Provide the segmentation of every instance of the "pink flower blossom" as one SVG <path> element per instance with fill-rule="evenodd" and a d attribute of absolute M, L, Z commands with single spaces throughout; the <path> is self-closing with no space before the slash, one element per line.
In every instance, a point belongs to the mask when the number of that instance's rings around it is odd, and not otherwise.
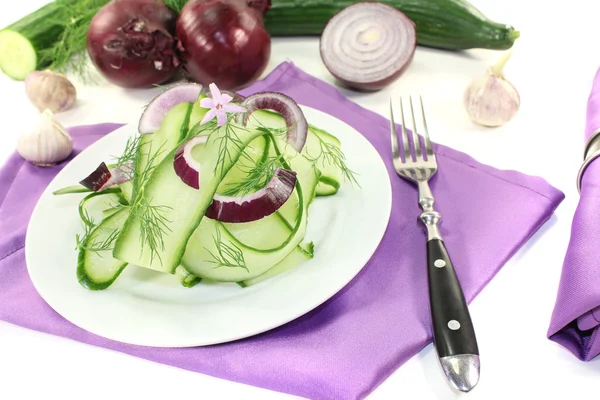
<path fill-rule="evenodd" d="M 208 97 L 201 100 L 200 106 L 209 110 L 205 115 L 201 122 L 202 125 L 216 117 L 217 118 L 218 126 L 224 125 L 227 121 L 227 117 L 226 113 L 231 112 L 244 112 L 247 110 L 235 103 L 230 103 L 233 98 L 227 94 L 222 94 L 218 88 L 213 82 L 209 86 L 212 98 Z"/>

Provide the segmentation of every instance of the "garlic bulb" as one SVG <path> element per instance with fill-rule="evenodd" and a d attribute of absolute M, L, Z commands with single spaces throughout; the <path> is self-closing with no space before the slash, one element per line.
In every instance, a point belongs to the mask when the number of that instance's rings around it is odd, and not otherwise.
<path fill-rule="evenodd" d="M 487 74 L 476 78 L 472 81 L 465 91 L 463 99 L 464 106 L 471 120 L 477 124 L 489 127 L 495 127 L 503 125 L 512 119 L 517 113 L 520 107 L 520 96 L 517 90 L 504 76 L 503 69 L 512 52 L 507 52 L 493 67 L 489 68 Z"/>
<path fill-rule="evenodd" d="M 54 113 L 65 111 L 71 108 L 75 102 L 76 98 L 76 88 L 64 75 L 48 70 L 43 71 L 35 71 L 28 75 L 25 81 L 25 87 L 26 93 L 29 99 L 36 107 L 40 111 L 48 109 Z"/>
<path fill-rule="evenodd" d="M 40 114 L 34 123 L 32 128 L 20 135 L 17 141 L 17 151 L 23 158 L 32 163 L 39 166 L 53 166 L 67 158 L 72 153 L 73 147 L 72 140 L 70 135 L 55 117 L 51 110 L 47 109 Z"/>

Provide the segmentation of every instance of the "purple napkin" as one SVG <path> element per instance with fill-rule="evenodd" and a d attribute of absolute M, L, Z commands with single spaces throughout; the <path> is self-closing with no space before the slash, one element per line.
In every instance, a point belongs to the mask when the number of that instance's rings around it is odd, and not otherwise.
<path fill-rule="evenodd" d="M 76 327 L 54 312 L 36 293 L 27 274 L 24 258 L 23 244 L 30 213 L 44 188 L 60 168 L 48 169 L 36 168 L 13 155 L 0 173 L 0 318 L 15 324 L 193 371 L 312 399 L 363 399 L 398 368 L 432 341 L 427 292 L 425 236 L 416 221 L 418 213 L 416 188 L 395 175 L 391 164 L 388 120 L 349 101 L 333 87 L 303 72 L 290 63 L 282 63 L 265 79 L 244 90 L 243 94 L 261 91 L 278 91 L 286 93 L 302 104 L 327 112 L 356 128 L 377 148 L 389 171 L 393 193 L 393 212 L 385 235 L 375 254 L 359 275 L 339 293 L 320 307 L 290 323 L 261 335 L 231 343 L 200 348 L 165 349 L 132 346 L 101 338 Z M 466 154 L 438 145 L 439 172 L 432 182 L 437 207 L 445 218 L 441 228 L 469 302 L 479 293 L 506 262 L 551 216 L 565 195 L 540 178 L 528 176 L 514 171 L 501 171 L 479 163 Z M 70 128 L 77 152 L 118 126 L 111 124 Z"/>
<path fill-rule="evenodd" d="M 597 336 L 600 332 L 600 267 L 597 256 L 600 249 L 600 225 L 598 219 L 600 208 L 600 161 L 596 159 L 587 167 L 582 179 L 580 198 L 572 223 L 570 240 L 565 257 L 556 301 L 548 333 L 549 339 L 561 344 L 581 360 L 590 361 L 600 353 L 600 340 Z M 586 141 L 593 134 L 600 129 L 600 68 L 594 78 L 587 106 L 585 137 Z"/>

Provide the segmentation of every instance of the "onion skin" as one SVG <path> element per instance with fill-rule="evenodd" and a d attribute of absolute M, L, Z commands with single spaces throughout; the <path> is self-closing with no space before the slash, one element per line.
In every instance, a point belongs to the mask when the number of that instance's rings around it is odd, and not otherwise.
<path fill-rule="evenodd" d="M 245 87 L 260 77 L 267 66 L 271 51 L 271 39 L 264 27 L 263 20 L 262 2 L 255 3 L 261 6 L 249 5 L 246 1 L 234 0 L 190 0 L 183 8 L 177 20 L 176 29 L 183 68 L 188 78 L 205 86 L 214 83 L 222 90 L 235 90 Z"/>
<path fill-rule="evenodd" d="M 107 80 L 113 84 L 126 88 L 145 88 L 168 81 L 177 71 L 180 63 L 176 54 L 176 40 L 173 36 L 177 15 L 160 0 L 112 0 L 93 17 L 88 30 L 87 43 L 88 53 L 94 65 Z"/>
<path fill-rule="evenodd" d="M 278 168 L 269 182 L 264 188 L 256 192 L 246 196 L 238 197 L 224 196 L 216 194 L 213 199 L 213 201 L 206 211 L 205 216 L 211 219 L 229 223 L 243 223 L 259 220 L 277 211 L 289 198 L 292 194 L 297 180 L 296 172 L 280 168 Z"/>
<path fill-rule="evenodd" d="M 110 169 L 108 167 L 103 161 L 93 172 L 80 182 L 81 185 L 95 192 L 99 192 L 111 187 L 130 180 L 133 167 L 133 163 L 124 165 L 121 169 L 114 168 Z"/>

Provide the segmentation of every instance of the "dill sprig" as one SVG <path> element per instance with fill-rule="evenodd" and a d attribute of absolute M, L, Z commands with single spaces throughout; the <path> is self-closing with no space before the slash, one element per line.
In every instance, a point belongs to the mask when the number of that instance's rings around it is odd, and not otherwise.
<path fill-rule="evenodd" d="M 212 237 L 218 254 L 215 254 L 205 247 L 207 251 L 213 259 L 206 261 L 215 264 L 214 270 L 215 269 L 223 267 L 230 268 L 242 268 L 249 272 L 245 262 L 244 255 L 241 249 L 240 249 L 231 242 L 227 243 L 221 240 L 221 234 L 218 226 L 215 233 L 217 234 Z"/>
<path fill-rule="evenodd" d="M 219 128 L 215 121 L 214 125 L 213 133 L 220 129 L 224 130 L 223 134 L 214 139 L 215 143 L 218 143 L 217 160 L 213 173 L 223 178 L 225 170 L 225 163 L 233 161 L 233 159 L 230 147 L 235 147 L 234 154 L 242 151 L 244 146 L 243 141 L 241 140 L 236 132 L 237 129 L 246 130 L 242 127 L 230 123 L 235 116 L 232 112 L 228 117 L 227 121 L 223 126 Z"/>
<path fill-rule="evenodd" d="M 137 150 L 134 157 L 134 166 L 135 174 L 133 183 L 134 189 L 134 193 L 142 193 L 152 174 L 163 158 L 160 158 L 165 151 L 164 147 L 165 143 L 163 143 L 154 153 L 152 149 L 152 142 L 146 142 L 148 148 L 148 152 L 144 154 L 143 148 L 144 144 L 138 143 Z M 138 171 L 137 168 L 141 162 L 143 157 L 150 155 L 143 169 Z"/>
<path fill-rule="evenodd" d="M 271 157 L 264 159 L 253 160 L 253 165 L 247 166 L 242 162 L 238 162 L 238 168 L 245 173 L 244 179 L 238 182 L 234 182 L 227 185 L 229 187 L 224 191 L 223 195 L 230 196 L 241 196 L 255 192 L 265 187 L 272 178 L 277 168 L 281 168 L 283 165 L 283 155 Z"/>
<path fill-rule="evenodd" d="M 167 224 L 173 221 L 168 220 L 164 214 L 167 210 L 171 210 L 171 207 L 160 205 L 153 205 L 144 198 L 135 204 L 130 213 L 137 215 L 140 221 L 140 240 L 142 244 L 142 252 L 145 245 L 149 247 L 151 263 L 157 256 L 162 265 L 162 260 L 158 251 L 164 251 L 165 247 L 164 242 L 164 234 L 172 231 Z"/>
<path fill-rule="evenodd" d="M 152 204 L 152 199 L 148 199 L 145 190 L 147 184 L 155 169 L 160 163 L 160 158 L 164 150 L 163 148 L 164 144 L 159 147 L 156 152 L 152 152 L 152 142 L 149 142 L 150 146 L 147 155 L 150 155 L 143 169 L 136 171 L 139 164 L 144 153 L 138 144 L 134 164 L 136 170 L 133 184 L 135 196 L 130 212 L 138 218 L 140 222 L 140 232 L 141 252 L 146 245 L 150 251 L 150 255 L 151 263 L 157 256 L 162 264 L 159 251 L 164 251 L 164 235 L 171 231 L 167 224 L 172 222 L 164 215 L 171 207 Z"/>
<path fill-rule="evenodd" d="M 84 199 L 80 202 L 79 207 L 79 214 L 82 221 L 86 227 L 90 227 L 92 228 L 96 226 L 96 224 L 93 218 L 89 215 L 88 211 L 84 208 L 84 203 L 86 199 Z"/>
<path fill-rule="evenodd" d="M 136 160 L 139 156 L 138 153 L 140 149 L 141 139 L 141 135 L 136 135 L 136 136 L 128 138 L 123 152 L 120 156 L 116 158 L 116 164 L 115 169 L 117 169 L 126 175 L 129 179 L 134 179 L 134 169 Z"/>
<path fill-rule="evenodd" d="M 209 135 L 213 133 L 218 130 L 217 121 L 212 120 L 202 125 L 201 122 L 198 122 L 191 127 L 188 131 L 183 141 L 186 141 L 205 133 L 206 131 L 210 131 Z"/>
<path fill-rule="evenodd" d="M 122 205 L 130 208 L 130 213 L 140 220 L 140 232 L 141 252 L 147 247 L 150 252 L 151 263 L 157 256 L 161 262 L 159 251 L 164 251 L 164 235 L 171 231 L 168 225 L 171 221 L 165 215 L 172 207 L 152 204 L 152 199 L 148 199 L 145 192 L 145 188 L 153 173 L 160 163 L 165 150 L 164 143 L 155 151 L 152 150 L 152 142 L 141 143 L 141 135 L 128 139 L 122 155 L 117 160 L 117 167 L 128 168 L 131 173 L 130 177 L 133 181 L 133 189 L 134 197 L 131 205 Z M 145 163 L 144 168 L 139 168 L 144 159 Z"/>
<path fill-rule="evenodd" d="M 120 229 L 116 228 L 103 240 L 101 241 L 95 239 L 90 239 L 94 228 L 88 225 L 85 225 L 85 232 L 83 236 L 77 234 L 76 237 L 77 247 L 76 245 L 76 250 L 81 250 L 83 249 L 95 253 L 100 257 L 103 255 L 100 252 L 112 250 L 115 242 L 120 233 Z"/>
<path fill-rule="evenodd" d="M 257 130 L 262 132 L 270 136 L 275 137 L 281 137 L 287 135 L 291 127 L 285 126 L 287 127 L 276 128 L 272 128 L 268 127 L 261 123 L 259 127 L 256 128 Z"/>
<path fill-rule="evenodd" d="M 53 23 L 62 31 L 57 40 L 49 48 L 43 49 L 39 52 L 39 65 L 43 65 L 52 70 L 64 73 L 71 72 L 87 83 L 92 80 L 88 70 L 87 43 L 87 33 L 92 19 L 97 12 L 110 1 L 108 0 L 55 0 L 57 10 L 52 18 L 44 23 Z"/>
<path fill-rule="evenodd" d="M 332 165 L 339 169 L 346 180 L 361 187 L 356 178 L 356 173 L 347 166 L 345 156 L 339 147 L 331 143 L 325 141 L 317 134 L 313 135 L 319 140 L 319 153 L 315 155 L 310 155 L 307 150 L 306 157 L 311 163 L 312 161 L 314 167 L 319 168 L 318 166 L 319 162 L 323 168 L 327 164 Z"/>

